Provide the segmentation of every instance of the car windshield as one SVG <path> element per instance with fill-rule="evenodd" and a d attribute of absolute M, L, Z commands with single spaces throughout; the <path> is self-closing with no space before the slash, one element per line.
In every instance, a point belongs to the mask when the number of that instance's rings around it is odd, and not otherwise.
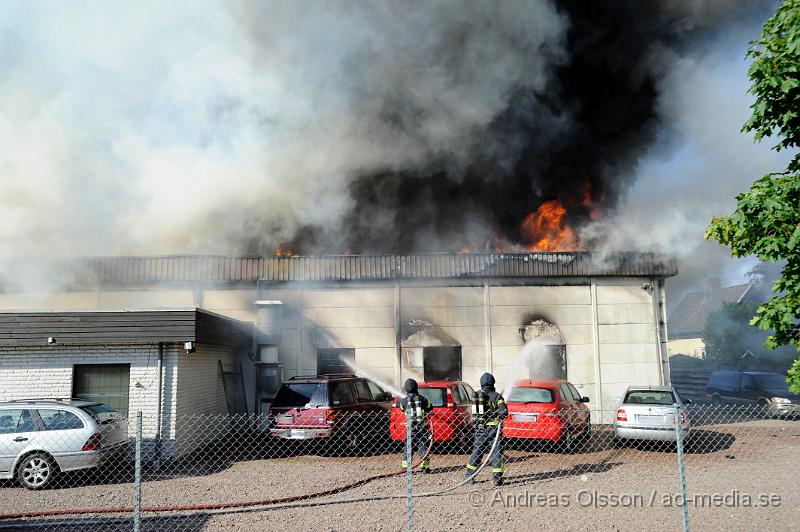
<path fill-rule="evenodd" d="M 79 407 L 88 414 L 100 424 L 105 424 L 120 420 L 123 416 L 111 407 L 104 404 L 96 404 Z"/>
<path fill-rule="evenodd" d="M 643 390 L 636 390 L 628 392 L 623 403 L 630 404 L 661 405 L 671 405 L 675 403 L 675 397 L 671 391 Z"/>
<path fill-rule="evenodd" d="M 327 392 L 327 386 L 323 383 L 291 383 L 282 385 L 271 406 L 279 407 L 302 408 L 308 406 L 322 406 L 326 404 Z"/>
<path fill-rule="evenodd" d="M 444 407 L 446 403 L 446 390 L 442 388 L 423 388 L 418 388 L 419 394 L 426 398 L 431 403 L 433 407 Z"/>
<path fill-rule="evenodd" d="M 524 387 L 514 387 L 509 396 L 508 402 L 527 403 L 552 403 L 554 399 L 553 391 L 546 388 Z"/>
<path fill-rule="evenodd" d="M 783 375 L 775 374 L 762 374 L 758 375 L 752 375 L 761 388 L 768 389 L 787 389 L 787 385 L 785 377 Z"/>

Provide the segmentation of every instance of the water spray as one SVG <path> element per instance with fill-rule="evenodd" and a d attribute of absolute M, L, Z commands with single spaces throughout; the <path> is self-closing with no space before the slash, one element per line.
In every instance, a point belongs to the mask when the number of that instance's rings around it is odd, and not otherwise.
<path fill-rule="evenodd" d="M 400 398 L 404 398 L 407 394 L 395 386 L 372 374 L 367 370 L 358 366 L 353 362 L 342 357 L 339 358 L 358 375 L 363 377 L 373 382 L 382 388 L 391 392 L 393 396 Z"/>

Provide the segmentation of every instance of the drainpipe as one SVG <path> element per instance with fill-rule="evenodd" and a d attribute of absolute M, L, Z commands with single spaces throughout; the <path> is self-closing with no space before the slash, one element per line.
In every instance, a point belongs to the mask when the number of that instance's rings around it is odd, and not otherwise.
<path fill-rule="evenodd" d="M 651 279 L 650 290 L 652 305 L 654 325 L 654 334 L 657 345 L 658 365 L 659 369 L 660 383 L 662 385 L 666 385 L 665 376 L 663 351 L 660 318 L 659 305 L 661 297 L 659 284 L 654 278 Z"/>
<path fill-rule="evenodd" d="M 154 463 L 156 470 L 160 463 L 161 453 L 162 419 L 163 384 L 162 371 L 163 373 L 164 343 L 160 341 L 158 345 L 159 354 L 158 361 L 157 386 L 158 392 L 155 441 L 155 448 Z"/>
<path fill-rule="evenodd" d="M 603 401 L 602 378 L 601 363 L 599 343 L 599 316 L 597 298 L 597 287 L 596 280 L 593 276 L 590 280 L 590 287 L 592 314 L 592 340 L 595 384 L 595 392 L 597 409 L 601 423 L 606 422 L 603 418 Z"/>
<path fill-rule="evenodd" d="M 399 281 L 396 281 L 394 288 L 394 308 L 395 330 L 395 384 L 402 384 L 402 340 L 401 336 L 402 332 L 401 307 L 401 289 Z"/>
<path fill-rule="evenodd" d="M 485 341 L 485 349 L 486 363 L 487 367 L 486 371 L 493 373 L 493 361 L 492 328 L 491 310 L 490 289 L 488 279 L 484 281 L 483 291 L 484 307 Z"/>

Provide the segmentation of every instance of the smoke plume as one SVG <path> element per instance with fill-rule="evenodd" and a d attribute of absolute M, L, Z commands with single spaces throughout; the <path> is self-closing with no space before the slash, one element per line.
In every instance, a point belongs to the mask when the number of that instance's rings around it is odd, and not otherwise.
<path fill-rule="evenodd" d="M 712 258 L 698 260 L 706 270 L 723 256 L 702 246 L 702 229 L 713 214 L 730 209 L 733 194 L 762 173 L 782 167 L 767 147 L 755 147 L 738 130 L 747 114 L 744 50 L 774 6 L 766 1 L 489 2 L 349 2 L 211 2 L 201 7 L 159 3 L 63 5 L 9 4 L 0 16 L 0 236 L 0 257 L 183 253 L 274 253 L 278 247 L 299 253 L 446 251 L 532 244 L 522 225 L 543 204 L 557 205 L 585 248 L 658 250 Z"/>

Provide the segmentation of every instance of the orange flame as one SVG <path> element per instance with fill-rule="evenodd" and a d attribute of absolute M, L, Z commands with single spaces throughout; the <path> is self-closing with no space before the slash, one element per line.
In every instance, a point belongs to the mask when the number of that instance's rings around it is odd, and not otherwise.
<path fill-rule="evenodd" d="M 526 217 L 521 226 L 522 231 L 528 241 L 526 246 L 529 251 L 570 251 L 579 249 L 578 241 L 573 229 L 563 223 L 567 212 L 564 206 L 557 200 L 549 200 L 540 205 L 535 212 L 531 213 Z"/>
<path fill-rule="evenodd" d="M 590 219 L 594 221 L 599 219 L 600 213 L 597 205 L 593 202 L 591 190 L 591 184 L 588 180 L 585 182 L 583 196 L 581 203 L 584 206 L 590 208 L 589 215 Z"/>
<path fill-rule="evenodd" d="M 275 251 L 274 256 L 279 257 L 291 257 L 295 255 L 295 253 L 291 250 L 287 249 L 282 246 L 279 246 Z"/>

